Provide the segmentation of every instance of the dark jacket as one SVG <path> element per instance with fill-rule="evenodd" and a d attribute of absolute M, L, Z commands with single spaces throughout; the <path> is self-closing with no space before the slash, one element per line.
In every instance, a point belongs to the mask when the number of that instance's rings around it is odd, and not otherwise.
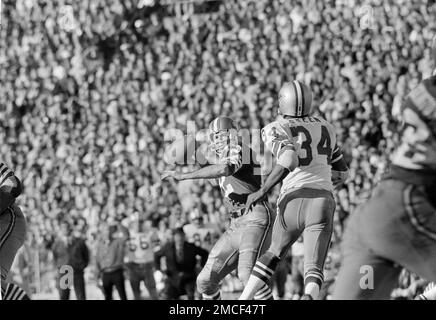
<path fill-rule="evenodd" d="M 97 270 L 99 272 L 111 272 L 123 269 L 124 264 L 125 248 L 125 244 L 126 240 L 123 238 L 116 238 L 111 241 L 106 241 L 103 239 L 98 240 L 96 258 Z"/>
<path fill-rule="evenodd" d="M 67 248 L 68 252 L 68 264 L 73 268 L 74 272 L 83 272 L 86 267 L 88 266 L 89 262 L 89 251 L 87 246 L 84 240 L 80 238 L 73 238 L 69 244 Z"/>
<path fill-rule="evenodd" d="M 169 277 L 178 276 L 182 275 L 185 280 L 196 279 L 197 273 L 196 275 L 197 256 L 201 257 L 201 264 L 203 267 L 207 260 L 208 256 L 208 252 L 201 248 L 185 241 L 183 251 L 183 259 L 179 264 L 176 257 L 176 250 L 174 242 L 170 242 L 165 245 L 159 250 L 155 254 L 155 262 L 157 270 L 161 270 L 161 261 L 162 257 L 166 257 L 166 262 L 167 268 L 166 273 Z"/>

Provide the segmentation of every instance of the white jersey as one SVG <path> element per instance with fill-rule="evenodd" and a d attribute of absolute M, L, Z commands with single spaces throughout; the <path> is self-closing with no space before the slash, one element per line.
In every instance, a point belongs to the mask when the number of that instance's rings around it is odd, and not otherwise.
<path fill-rule="evenodd" d="M 204 226 L 200 227 L 193 224 L 189 224 L 184 226 L 184 230 L 186 237 L 187 241 L 196 245 L 210 252 L 210 251 L 217 240 L 219 236 L 218 232 L 215 229 Z"/>
<path fill-rule="evenodd" d="M 262 137 L 267 149 L 268 148 L 276 158 L 286 149 L 296 151 L 299 161 L 299 166 L 289 174 L 283 181 L 281 192 L 282 195 L 296 188 L 309 188 L 333 191 L 333 186 L 331 178 L 331 165 L 342 158 L 342 154 L 336 143 L 336 137 L 333 126 L 324 119 L 316 117 L 305 117 L 303 118 L 292 118 L 286 119 L 282 118 L 266 126 L 262 131 Z"/>
<path fill-rule="evenodd" d="M 159 238 L 157 233 L 155 230 L 151 230 L 147 232 L 132 232 L 126 244 L 127 245 L 126 256 L 125 258 L 126 262 L 136 263 L 141 264 L 150 263 L 154 261 L 154 248 L 156 248 L 159 242 Z"/>

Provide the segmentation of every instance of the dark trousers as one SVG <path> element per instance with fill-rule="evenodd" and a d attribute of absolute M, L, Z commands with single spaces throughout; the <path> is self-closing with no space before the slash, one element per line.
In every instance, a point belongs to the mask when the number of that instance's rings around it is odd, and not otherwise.
<path fill-rule="evenodd" d="M 156 285 L 154 277 L 154 267 L 153 263 L 141 264 L 132 263 L 127 266 L 129 271 L 129 277 L 130 283 L 134 296 L 135 300 L 140 300 L 141 298 L 140 284 L 142 280 L 143 281 L 150 295 L 150 299 L 154 300 L 158 300 L 158 295 L 156 289 Z"/>
<path fill-rule="evenodd" d="M 73 284 L 76 297 L 77 300 L 86 300 L 86 292 L 85 287 L 84 272 L 82 271 L 75 271 L 74 273 Z M 60 300 L 69 300 L 70 298 L 70 292 L 71 292 L 70 288 L 65 289 L 61 289 L 60 287 L 58 288 L 59 292 Z"/>
<path fill-rule="evenodd" d="M 195 297 L 196 281 L 195 277 L 186 277 L 183 275 L 168 277 L 165 282 L 165 286 L 163 292 L 163 300 L 178 300 L 182 295 L 186 294 L 189 301 L 190 300 L 194 300 Z"/>
<path fill-rule="evenodd" d="M 105 300 L 111 300 L 113 299 L 112 295 L 114 285 L 115 286 L 119 295 L 121 301 L 122 300 L 127 300 L 125 288 L 125 280 L 123 272 L 123 270 L 121 269 L 109 272 L 103 272 L 102 277 L 103 287 L 103 291 L 105 296 Z"/>

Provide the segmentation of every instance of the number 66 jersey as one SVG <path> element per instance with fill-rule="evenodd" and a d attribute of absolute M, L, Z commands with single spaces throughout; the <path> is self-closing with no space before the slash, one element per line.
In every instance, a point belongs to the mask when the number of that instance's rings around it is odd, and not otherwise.
<path fill-rule="evenodd" d="M 333 126 L 324 119 L 316 117 L 306 117 L 304 118 L 280 118 L 274 122 L 266 126 L 262 131 L 262 138 L 266 146 L 272 153 L 276 157 L 280 156 L 281 152 L 288 150 L 292 150 L 296 152 L 299 160 L 299 166 L 289 174 L 283 181 L 281 192 L 282 195 L 288 193 L 291 189 L 300 188 L 306 188 L 321 189 L 333 192 L 332 175 L 331 166 L 343 158 L 342 154 L 336 143 L 336 137 Z"/>
<path fill-rule="evenodd" d="M 154 262 L 154 249 L 159 241 L 157 233 L 155 230 L 150 230 L 146 232 L 132 232 L 126 244 L 126 251 L 125 262 L 130 263 L 144 264 Z"/>

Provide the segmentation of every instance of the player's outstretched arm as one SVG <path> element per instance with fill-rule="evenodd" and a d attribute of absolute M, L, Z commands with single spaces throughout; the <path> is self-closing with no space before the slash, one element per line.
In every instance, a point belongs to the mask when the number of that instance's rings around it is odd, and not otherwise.
<path fill-rule="evenodd" d="M 227 164 L 218 164 L 207 166 L 197 170 L 191 172 L 185 173 L 178 172 L 174 171 L 164 171 L 160 179 L 164 180 L 169 178 L 173 178 L 178 181 L 186 180 L 199 179 L 212 179 L 224 177 L 234 174 L 235 170 L 235 166 L 225 163 Z"/>
<path fill-rule="evenodd" d="M 282 149 L 278 151 L 277 157 L 277 161 L 270 175 L 266 179 L 262 187 L 256 192 L 248 196 L 246 206 L 247 211 L 251 210 L 251 206 L 255 205 L 257 201 L 263 199 L 270 190 L 276 185 L 280 182 L 291 172 L 298 167 L 299 163 L 298 157 L 293 146 L 291 142 L 287 142 Z"/>

